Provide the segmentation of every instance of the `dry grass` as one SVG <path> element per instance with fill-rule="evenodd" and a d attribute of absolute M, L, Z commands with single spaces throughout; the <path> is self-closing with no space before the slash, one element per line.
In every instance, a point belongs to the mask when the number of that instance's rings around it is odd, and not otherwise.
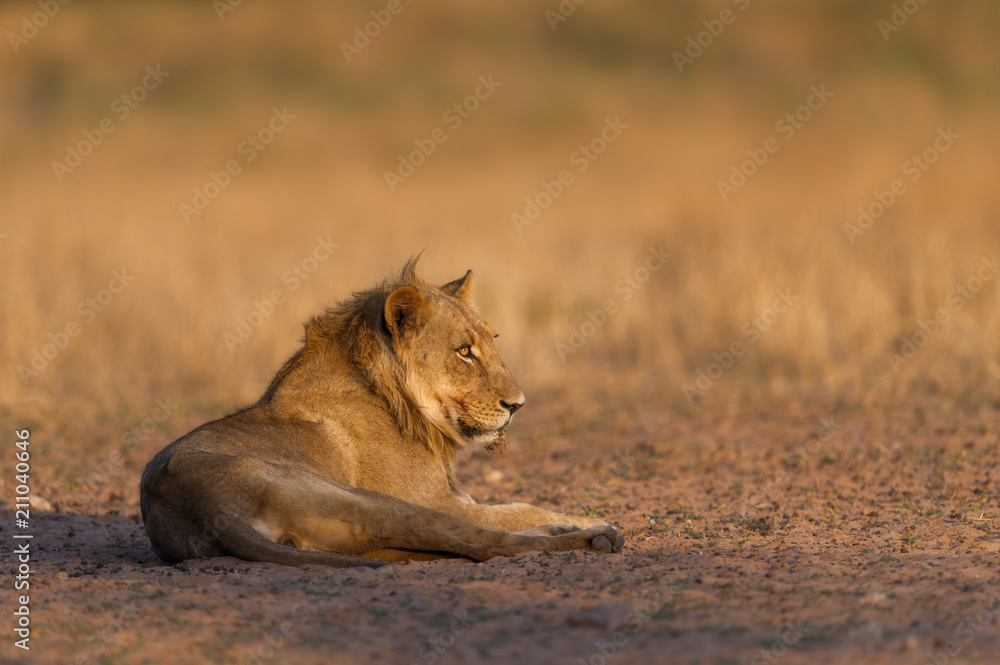
<path fill-rule="evenodd" d="M 338 45 L 385 3 L 243 2 L 220 23 L 210 2 L 110 3 L 75 0 L 19 51 L 0 54 L 0 414 L 9 429 L 32 429 L 31 493 L 52 503 L 33 507 L 38 587 L 31 606 L 40 662 L 68 662 L 81 654 L 124 662 L 244 660 L 302 599 L 344 583 L 345 591 L 270 662 L 410 660 L 461 602 L 498 608 L 450 656 L 527 662 L 590 658 L 604 629 L 567 627 L 566 615 L 599 602 L 644 607 L 651 578 L 670 585 L 670 597 L 616 662 L 644 662 L 670 651 L 680 662 L 754 658 L 797 616 L 811 631 L 782 663 L 899 662 L 937 653 L 995 597 L 997 418 L 1000 402 L 1000 286 L 993 277 L 959 310 L 948 295 L 1000 251 L 1000 45 L 1000 6 L 993 0 L 930 1 L 885 41 L 876 24 L 893 10 L 890 0 L 755 0 L 682 75 L 671 55 L 733 1 L 585 2 L 553 33 L 543 13 L 559 2 L 411 2 L 350 65 Z M 344 571 L 307 571 L 226 561 L 175 569 L 157 562 L 140 523 L 137 479 L 147 461 L 170 440 L 256 396 L 297 343 L 305 317 L 394 271 L 424 248 L 423 273 L 443 282 L 474 268 L 480 307 L 500 333 L 499 348 L 529 397 L 505 457 L 475 456 L 462 467 L 460 481 L 481 500 L 525 500 L 575 512 L 596 512 L 623 526 L 629 542 L 622 556 L 498 559 L 461 578 L 449 564 L 411 564 L 381 583 Z M 61 183 L 50 166 L 156 64 L 170 75 Z M 276 106 L 297 116 L 202 213 L 186 224 L 177 208 L 239 153 L 239 144 L 266 124 Z M 851 245 L 842 228 L 948 126 L 962 137 Z M 570 162 L 573 151 L 599 134 L 609 117 L 629 126 L 522 234 L 510 219 Z M 715 184 L 777 131 L 774 123 L 807 100 L 813 85 L 834 95 L 726 202 Z M 449 138 L 393 193 L 382 174 L 439 126 Z M 886 358 L 941 308 L 950 319 L 898 373 Z M 489 75 L 502 84 L 459 129 L 449 128 L 442 115 Z M 224 336 L 277 288 L 284 299 L 245 342 L 230 350 Z M 745 351 L 692 405 L 683 391 L 736 341 Z M 561 361 L 557 349 L 609 298 L 617 309 L 578 351 Z M 70 323 L 82 328 L 38 375 L 22 381 L 18 371 Z M 627 301 L 617 284 L 660 247 L 673 255 Z M 122 268 L 135 278 L 94 320 L 80 310 Z M 743 331 L 787 289 L 798 298 L 753 342 Z M 312 257 L 319 236 L 340 246 L 298 287 L 285 273 Z M 100 657 L 92 642 L 132 602 L 142 619 L 125 627 Z M 986 629 L 959 656 L 969 662 L 995 660 L 996 640 Z M 0 4 L 0 25 L 15 32 L 36 3 Z M 13 476 L 2 476 L 0 494 L 14 496 Z M 158 399 L 176 407 L 156 423 Z"/>
<path fill-rule="evenodd" d="M 732 387 L 834 391 L 854 399 L 882 399 L 914 388 L 997 395 L 1000 293 L 993 279 L 959 312 L 947 295 L 1000 247 L 998 88 L 997 8 L 986 2 L 926 6 L 886 43 L 874 24 L 888 9 L 832 2 L 758 4 L 748 10 L 681 76 L 670 54 L 725 4 L 583 6 L 553 34 L 535 4 L 470 9 L 461 3 L 410 6 L 348 66 L 338 46 L 368 12 L 299 2 L 269 8 L 246 3 L 220 24 L 208 4 L 70 5 L 4 65 L 0 210 L 0 275 L 3 280 L 0 409 L 87 436 L 142 415 L 159 395 L 213 412 L 253 398 L 297 342 L 300 321 L 332 300 L 371 284 L 426 247 L 425 272 L 442 281 L 475 268 L 481 307 L 503 335 L 501 349 L 528 388 L 583 373 L 643 373 L 680 390 L 734 341 L 748 341 L 740 327 L 766 309 L 779 288 L 802 298 L 775 322 L 703 399 L 722 399 Z M 901 174 L 901 164 L 949 125 L 963 137 L 867 232 L 850 245 L 841 227 Z M 287 107 L 298 118 L 187 226 L 177 207 L 231 158 L 246 135 L 265 125 L 273 107 Z M 171 75 L 61 184 L 49 164 L 109 113 L 111 101 L 139 81 L 146 66 L 159 64 Z M 509 217 L 563 168 L 578 145 L 598 135 L 606 118 L 619 116 L 630 126 L 531 226 L 518 233 Z M 503 85 L 393 194 L 382 173 L 443 121 L 442 112 L 474 91 L 478 75 L 492 74 Z M 820 83 L 835 95 L 726 203 L 715 185 Z M 136 279 L 26 386 L 16 369 L 77 315 L 78 302 L 96 294 L 121 267 Z M 943 306 L 952 318 L 925 348 L 895 374 L 886 355 Z M 276 287 L 288 297 L 249 339 L 231 354 L 222 336 Z M 609 297 L 620 308 L 564 366 L 554 347 Z M 614 285 L 661 245 L 674 256 L 626 303 Z M 294 292 L 282 274 L 311 254 L 318 235 L 340 247 Z M 2 24 L 18 25 L 24 7 L 3 6 Z"/>

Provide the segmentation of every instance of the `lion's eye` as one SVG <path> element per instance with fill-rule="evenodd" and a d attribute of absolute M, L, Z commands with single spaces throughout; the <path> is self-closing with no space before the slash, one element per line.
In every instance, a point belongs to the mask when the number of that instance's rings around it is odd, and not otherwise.
<path fill-rule="evenodd" d="M 457 351 L 461 357 L 466 358 L 470 358 L 474 357 L 471 347 L 468 345 L 463 345 L 457 349 Z"/>

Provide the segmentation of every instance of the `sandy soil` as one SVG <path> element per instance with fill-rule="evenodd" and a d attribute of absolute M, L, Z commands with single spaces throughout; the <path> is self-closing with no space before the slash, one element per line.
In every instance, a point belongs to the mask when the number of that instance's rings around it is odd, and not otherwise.
<path fill-rule="evenodd" d="M 593 511 L 622 526 L 628 541 L 622 554 L 518 555 L 477 564 L 460 561 L 408 563 L 376 571 L 250 564 L 230 557 L 168 566 L 155 559 L 138 516 L 136 476 L 121 494 L 106 487 L 59 491 L 60 478 L 38 479 L 55 511 L 32 513 L 36 552 L 30 655 L 5 642 L 3 659 L 30 663 L 591 663 L 995 663 L 1000 653 L 1000 558 L 997 404 L 929 395 L 918 403 L 857 406 L 827 400 L 739 397 L 688 407 L 672 389 L 645 382 L 604 391 L 554 392 L 530 395 L 501 458 L 478 453 L 461 467 L 466 488 L 482 500 L 524 500 L 575 512 Z M 38 468 L 78 454 L 79 444 L 51 441 L 36 459 Z M 5 510 L 1 526 L 6 541 L 12 533 L 13 515 Z"/>

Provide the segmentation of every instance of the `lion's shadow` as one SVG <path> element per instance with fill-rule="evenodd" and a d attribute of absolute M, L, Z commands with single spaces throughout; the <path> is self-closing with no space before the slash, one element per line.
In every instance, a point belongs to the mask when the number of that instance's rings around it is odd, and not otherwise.
<path fill-rule="evenodd" d="M 12 539 L 16 547 L 22 547 L 27 542 L 31 563 L 43 569 L 53 566 L 71 576 L 97 574 L 101 571 L 121 570 L 127 567 L 137 568 L 167 565 L 156 557 L 139 516 L 122 514 L 86 514 L 67 512 L 45 512 L 31 508 L 27 528 L 18 528 L 13 510 L 2 511 L 2 522 L 4 531 L 12 531 L 11 536 L 18 535 L 32 537 Z"/>

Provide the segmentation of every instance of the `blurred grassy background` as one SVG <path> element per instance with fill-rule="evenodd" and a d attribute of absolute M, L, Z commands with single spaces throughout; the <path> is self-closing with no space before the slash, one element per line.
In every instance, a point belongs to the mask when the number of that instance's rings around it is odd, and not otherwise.
<path fill-rule="evenodd" d="M 682 388 L 734 341 L 748 341 L 740 328 L 786 288 L 802 298 L 775 322 L 701 400 L 718 401 L 738 391 L 824 391 L 860 401 L 931 391 L 973 398 L 1000 393 L 1000 290 L 992 280 L 959 312 L 946 295 L 1000 249 L 1000 128 L 1000 6 L 989 0 L 928 3 L 886 40 L 876 24 L 891 15 L 892 3 L 861 0 L 754 0 L 744 12 L 731 2 L 587 2 L 552 31 L 544 14 L 558 3 L 516 2 L 474 7 L 462 2 L 410 3 L 348 64 L 340 46 L 385 3 L 241 3 L 221 21 L 209 2 L 72 2 L 26 43 L 0 55 L 0 234 L 2 408 L 8 420 L 41 422 L 73 439 L 132 426 L 162 397 L 212 416 L 256 397 L 299 340 L 301 321 L 330 302 L 373 284 L 425 247 L 424 274 L 442 283 L 473 267 L 481 309 L 500 332 L 499 348 L 527 391 L 597 373 L 602 384 L 627 375 L 654 382 L 684 406 Z M 939 127 L 950 127 L 962 137 L 852 246 L 841 228 L 901 173 L 902 163 L 931 144 Z M 569 162 L 572 151 L 598 135 L 607 117 L 620 117 L 629 127 L 530 227 L 518 234 L 510 218 Z M 716 184 L 775 132 L 775 123 L 822 84 L 835 94 L 728 202 L 721 199 Z M 190 225 L 177 210 L 268 121 L 275 106 L 297 116 Z M 644 262 L 648 247 L 661 245 L 674 256 L 576 353 L 562 363 L 555 349 L 604 299 L 621 299 L 614 284 Z M 123 267 L 136 279 L 26 386 L 17 372 L 58 331 Z M 952 322 L 896 374 L 885 356 L 943 306 Z M 449 138 L 406 182 L 390 193 L 383 174 L 438 126 Z M 222 337 L 275 287 L 288 299 L 232 354 Z M 737 18 L 681 75 L 672 55 L 729 6 Z M 117 126 L 61 183 L 50 166 L 106 116 Z M 170 74 L 126 119 L 117 120 L 110 104 L 157 65 Z M 318 235 L 340 245 L 302 287 L 290 292 L 282 274 L 311 255 Z M 502 84 L 457 130 L 450 129 L 441 114 L 474 92 L 481 74 Z M 33 3 L 4 3 L 0 9 L 5 35 L 39 8 Z"/>

